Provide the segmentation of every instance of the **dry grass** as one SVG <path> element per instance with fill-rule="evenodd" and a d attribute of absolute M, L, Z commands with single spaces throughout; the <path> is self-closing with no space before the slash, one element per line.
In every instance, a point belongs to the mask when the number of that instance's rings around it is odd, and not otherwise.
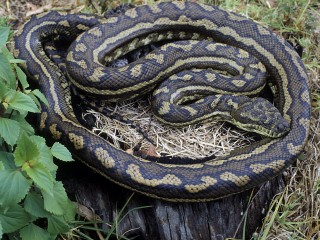
<path fill-rule="evenodd" d="M 197 158 L 209 156 L 213 154 L 217 156 L 225 155 L 237 147 L 247 145 L 254 141 L 249 134 L 239 130 L 235 130 L 226 126 L 222 123 L 211 122 L 201 125 L 191 126 L 180 128 L 173 128 L 161 123 L 154 118 L 147 100 L 140 100 L 121 102 L 115 107 L 109 109 L 132 121 L 137 125 L 145 132 L 155 145 L 157 153 L 161 155 Z M 97 120 L 93 131 L 97 133 L 104 133 L 113 141 L 115 146 L 119 147 L 125 144 L 125 150 L 132 149 L 141 143 L 141 148 L 144 152 L 154 147 L 137 129 L 123 122 L 115 120 L 100 113 L 91 110 L 83 115 L 92 114 Z"/>
<path fill-rule="evenodd" d="M 217 4 L 228 10 L 239 12 L 267 26 L 280 33 L 294 33 L 296 41 L 303 45 L 304 49 L 303 60 L 307 68 L 310 79 L 310 86 L 312 94 L 313 104 L 310 136 L 304 153 L 288 171 L 286 178 L 287 185 L 283 192 L 275 197 L 264 220 L 264 223 L 258 234 L 258 239 L 320 239 L 320 178 L 320 119 L 319 115 L 320 105 L 320 13 L 320 7 L 318 1 L 304 0 L 292 0 L 288 1 L 276 0 L 245 1 L 226 0 L 222 1 L 211 1 L 212 4 Z M 220 124 L 212 123 L 201 126 L 179 129 L 172 129 L 159 123 L 152 118 L 148 104 L 145 100 L 138 103 L 123 103 L 118 105 L 116 111 L 138 123 L 142 129 L 146 130 L 156 144 L 157 152 L 163 154 L 197 157 L 202 156 L 226 154 L 235 147 L 249 144 L 252 140 L 249 135 L 245 137 L 242 132 L 235 131 Z M 143 148 L 150 148 L 149 143 L 143 139 L 142 135 L 133 128 L 122 123 L 107 118 L 97 113 L 90 112 L 86 114 L 94 114 L 98 120 L 94 131 L 104 131 L 117 142 L 125 143 L 127 149 L 131 149 L 139 143 L 143 143 Z M 93 1 L 89 8 L 85 1 L 71 0 L 63 4 L 64 8 L 71 9 L 77 8 L 82 10 L 100 12 L 98 1 Z M 14 9 L 14 4 L 21 4 L 26 1 L 0 0 L 0 15 L 8 15 L 10 8 Z M 44 0 L 43 5 L 50 4 L 52 8 L 62 7 L 61 1 Z M 116 1 L 108 1 L 104 7 L 113 8 L 124 1 L 118 0 Z M 135 0 L 133 4 L 149 3 L 153 0 Z M 19 11 L 34 11 L 25 8 Z M 14 15 L 11 10 L 13 18 L 19 15 Z"/>

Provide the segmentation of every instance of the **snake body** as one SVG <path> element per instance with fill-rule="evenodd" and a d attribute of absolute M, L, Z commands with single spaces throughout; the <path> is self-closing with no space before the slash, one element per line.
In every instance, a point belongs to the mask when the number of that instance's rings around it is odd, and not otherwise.
<path fill-rule="evenodd" d="M 67 145 L 74 155 L 90 167 L 112 181 L 122 186 L 153 197 L 171 201 L 209 201 L 242 191 L 258 185 L 280 173 L 291 164 L 303 148 L 308 136 L 310 116 L 310 102 L 306 71 L 298 55 L 286 41 L 265 28 L 239 15 L 227 12 L 213 6 L 189 2 L 173 2 L 133 8 L 121 15 L 104 20 L 95 16 L 83 14 L 67 14 L 52 12 L 32 17 L 15 35 L 14 44 L 14 53 L 16 57 L 27 60 L 25 70 L 37 83 L 49 102 L 49 106 L 42 105 L 40 128 L 55 139 Z M 148 55 L 149 63 L 138 62 L 132 67 L 128 66 L 115 70 L 105 69 L 104 64 L 115 59 L 124 52 L 132 51 L 132 45 L 147 44 L 150 38 L 156 38 L 160 41 L 164 35 L 184 40 L 192 40 L 196 46 L 201 40 L 230 45 L 249 53 L 261 62 L 273 80 L 277 90 L 277 108 L 291 129 L 279 138 L 266 138 L 249 147 L 237 149 L 227 156 L 213 159 L 200 163 L 175 165 L 153 162 L 133 156 L 120 149 L 116 148 L 111 144 L 80 125 L 68 103 L 70 94 L 69 83 L 58 67 L 48 58 L 42 44 L 52 35 L 61 35 L 74 40 L 67 58 L 69 67 L 74 69 L 75 74 L 70 74 L 71 82 L 81 91 L 86 91 L 93 95 L 102 94 L 107 98 L 122 98 L 129 94 L 134 97 L 139 92 L 145 92 L 154 87 L 155 81 L 159 78 L 159 73 L 153 75 L 152 68 L 160 66 L 160 74 L 167 79 L 172 72 L 179 77 L 178 71 L 194 68 L 193 63 L 198 61 L 201 69 L 206 64 L 199 60 L 207 57 L 201 55 L 200 50 L 196 52 L 194 58 L 181 64 L 177 58 L 171 64 L 175 70 L 171 72 L 161 68 L 161 49 L 158 54 Z M 131 77 L 142 80 L 131 86 L 128 85 L 128 70 Z M 77 81 L 79 71 L 86 76 L 80 76 L 81 82 Z M 116 83 L 108 81 L 110 76 L 115 77 Z M 141 79 L 141 75 L 148 75 L 147 80 Z M 229 99 L 224 103 L 238 102 Z M 80 59 L 81 53 L 88 57 Z M 249 90 L 249 95 L 254 94 L 253 90 Z M 103 34 L 109 37 L 102 38 Z M 81 35 L 84 30 L 89 30 Z"/>

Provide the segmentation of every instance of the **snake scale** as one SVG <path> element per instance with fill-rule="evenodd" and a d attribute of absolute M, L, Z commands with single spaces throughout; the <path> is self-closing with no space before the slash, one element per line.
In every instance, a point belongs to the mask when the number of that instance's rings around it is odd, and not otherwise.
<path fill-rule="evenodd" d="M 14 54 L 18 58 L 27 60 L 23 66 L 28 75 L 34 79 L 49 102 L 49 106 L 42 105 L 40 130 L 69 147 L 74 155 L 90 167 L 115 183 L 149 196 L 171 201 L 209 201 L 242 191 L 258 185 L 279 174 L 294 161 L 305 145 L 308 136 L 310 117 L 310 95 L 308 87 L 306 71 L 298 55 L 284 39 L 258 24 L 239 15 L 222 10 L 217 7 L 191 2 L 171 2 L 157 4 L 150 6 L 141 6 L 128 10 L 123 14 L 106 19 L 86 14 L 71 14 L 52 12 L 34 16 L 16 32 L 14 40 Z M 276 138 L 267 137 L 247 147 L 236 149 L 229 155 L 191 164 L 181 164 L 177 165 L 153 162 L 128 154 L 80 125 L 69 105 L 69 82 L 57 66 L 48 57 L 43 47 L 45 41 L 53 35 L 62 35 L 72 41 L 67 58 L 70 62 L 66 64 L 74 73 L 68 73 L 71 81 L 80 92 L 86 91 L 91 95 L 101 94 L 114 100 L 147 92 L 156 85 L 156 79 L 170 78 L 175 85 L 170 73 L 184 82 L 193 78 L 192 73 L 199 71 L 195 67 L 204 68 L 208 66 L 206 53 L 223 45 L 228 45 L 241 50 L 232 50 L 229 55 L 240 55 L 240 59 L 248 52 L 262 63 L 276 88 L 277 107 L 282 116 L 286 123 L 277 127 L 283 130 L 288 127 L 289 131 Z M 165 39 L 181 40 L 168 47 L 164 46 L 157 52 L 151 53 L 136 63 L 112 70 L 104 65 L 136 47 L 150 43 L 151 39 L 158 41 Z M 168 60 L 165 54 L 169 50 L 183 53 L 193 52 L 187 56 L 173 58 L 176 53 Z M 245 108 L 245 112 L 261 107 L 264 103 L 254 103 Z M 241 104 L 232 98 L 224 101 L 223 106 Z M 236 74 L 246 69 L 239 70 L 235 60 L 229 60 L 235 63 L 231 70 Z M 162 115 L 169 111 L 161 101 L 153 104 L 162 106 Z M 192 108 L 187 109 L 182 103 L 184 114 L 192 114 Z M 127 84 L 128 78 L 137 79 L 132 87 Z M 175 102 L 190 101 L 185 97 L 178 96 Z M 201 104 L 204 100 L 192 99 L 192 104 Z M 166 91 L 164 86 L 161 90 L 156 90 L 154 95 Z M 235 84 L 241 87 L 241 80 L 236 79 Z M 191 73 L 178 73 L 191 68 Z M 221 63 L 222 69 L 228 67 L 226 63 Z M 221 91 L 229 92 L 223 84 Z M 161 72 L 153 73 L 153 68 L 157 68 Z M 249 94 L 258 95 L 252 90 L 248 90 Z M 245 113 L 240 118 L 247 120 Z M 199 95 L 206 95 L 201 89 Z M 257 122 L 262 125 L 266 120 Z M 164 65 L 169 60 L 170 66 Z M 267 108 L 274 107 L 271 103 Z M 142 77 L 148 75 L 148 80 Z M 85 57 L 80 59 L 81 53 Z M 213 102 L 220 101 L 213 98 Z M 143 63 L 146 58 L 149 62 Z M 209 73 L 201 71 L 204 75 Z"/>

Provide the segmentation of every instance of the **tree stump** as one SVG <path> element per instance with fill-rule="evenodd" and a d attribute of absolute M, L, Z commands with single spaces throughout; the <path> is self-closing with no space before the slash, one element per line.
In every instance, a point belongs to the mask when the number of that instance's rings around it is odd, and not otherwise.
<path fill-rule="evenodd" d="M 272 198 L 284 187 L 283 177 L 279 176 L 257 188 L 224 198 L 209 202 L 191 203 L 180 203 L 168 202 L 151 198 L 135 193 L 132 198 L 125 207 L 123 214 L 128 213 L 126 217 L 118 223 L 116 234 L 119 236 L 134 237 L 139 240 L 159 239 L 164 240 L 194 239 L 217 240 L 229 238 L 242 238 L 244 233 L 246 239 L 250 239 L 255 231 L 261 226 L 264 215 Z M 71 199 L 93 210 L 95 214 L 99 215 L 104 222 L 112 224 L 117 219 L 119 212 L 133 193 L 133 192 L 118 186 L 112 183 L 80 163 L 76 162 L 62 167 L 63 171 L 68 174 L 68 178 L 60 177 L 64 179 L 64 184 Z M 101 228 L 108 231 L 108 226 L 104 223 Z"/>

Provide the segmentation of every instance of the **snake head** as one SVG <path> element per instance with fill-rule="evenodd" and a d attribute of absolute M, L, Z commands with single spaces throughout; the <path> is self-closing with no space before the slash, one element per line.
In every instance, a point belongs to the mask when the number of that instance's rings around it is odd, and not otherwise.
<path fill-rule="evenodd" d="M 290 129 L 288 122 L 284 119 L 277 108 L 267 100 L 263 98 L 257 97 L 258 98 L 253 98 L 246 102 L 242 104 L 240 104 L 238 108 L 232 111 L 232 115 L 234 119 L 234 124 L 240 128 L 247 131 L 257 133 L 264 136 L 269 137 L 275 138 L 280 137 L 287 133 Z"/>

